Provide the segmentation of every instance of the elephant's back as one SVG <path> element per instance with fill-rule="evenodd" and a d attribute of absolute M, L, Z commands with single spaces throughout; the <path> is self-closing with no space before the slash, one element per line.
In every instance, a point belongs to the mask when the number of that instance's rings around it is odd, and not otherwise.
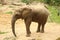
<path fill-rule="evenodd" d="M 32 9 L 32 12 L 35 12 L 39 14 L 40 13 L 42 15 L 49 15 L 50 13 L 48 9 L 42 5 L 31 5 L 28 7 Z"/>

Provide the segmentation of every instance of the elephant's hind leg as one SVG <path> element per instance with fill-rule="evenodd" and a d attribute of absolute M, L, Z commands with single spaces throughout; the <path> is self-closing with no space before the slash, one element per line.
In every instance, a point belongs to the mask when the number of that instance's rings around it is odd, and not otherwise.
<path fill-rule="evenodd" d="M 40 32 L 40 29 L 41 23 L 38 23 L 37 33 L 38 32 Z"/>
<path fill-rule="evenodd" d="M 42 33 L 44 33 L 44 28 L 45 24 L 42 24 L 41 34 Z"/>

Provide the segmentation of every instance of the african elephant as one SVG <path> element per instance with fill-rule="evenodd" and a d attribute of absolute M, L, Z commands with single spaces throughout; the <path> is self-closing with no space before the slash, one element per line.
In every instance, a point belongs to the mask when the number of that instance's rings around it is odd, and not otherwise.
<path fill-rule="evenodd" d="M 44 33 L 44 27 L 46 23 L 49 13 L 49 11 L 47 10 L 42 9 L 41 11 L 41 9 L 37 10 L 34 9 L 34 10 L 30 8 L 26 7 L 24 8 L 23 8 L 20 10 L 16 10 L 14 15 L 13 15 L 11 23 L 12 27 L 12 31 L 15 37 L 16 37 L 15 30 L 15 23 L 17 19 L 24 19 L 25 25 L 26 25 L 26 29 L 27 35 L 25 36 L 29 37 L 31 33 L 30 30 L 30 26 L 31 22 L 35 22 L 39 24 L 38 25 L 37 32 L 40 32 Z M 40 31 L 40 27 L 42 24 L 42 28 L 41 31 Z"/>

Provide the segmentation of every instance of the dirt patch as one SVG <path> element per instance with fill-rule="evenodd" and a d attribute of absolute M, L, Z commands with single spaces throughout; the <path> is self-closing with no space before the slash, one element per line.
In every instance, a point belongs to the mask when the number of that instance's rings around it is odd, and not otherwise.
<path fill-rule="evenodd" d="M 16 31 L 17 37 L 16 39 L 12 33 L 11 28 L 11 22 L 12 14 L 0 14 L 0 31 L 4 32 L 8 32 L 4 34 L 0 34 L 0 40 L 56 40 L 59 36 L 60 38 L 60 25 L 56 23 L 48 23 L 48 21 L 45 27 L 45 33 L 36 33 L 37 27 L 37 23 L 32 22 L 31 27 L 30 28 L 32 29 L 30 29 L 32 33 L 31 32 L 31 37 L 26 37 L 26 30 L 25 25 L 23 20 L 18 20 L 16 23 L 16 29 L 15 27 Z"/>

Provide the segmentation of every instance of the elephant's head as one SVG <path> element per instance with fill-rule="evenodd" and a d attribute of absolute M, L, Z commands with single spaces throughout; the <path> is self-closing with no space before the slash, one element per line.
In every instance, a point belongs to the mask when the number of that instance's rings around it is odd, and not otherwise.
<path fill-rule="evenodd" d="M 13 16 L 12 19 L 11 23 L 12 27 L 12 31 L 15 37 L 16 37 L 15 30 L 15 23 L 17 19 L 24 19 L 28 16 L 30 15 L 31 11 L 31 9 L 29 8 L 22 8 L 21 10 L 17 10 L 15 11 Z"/>

